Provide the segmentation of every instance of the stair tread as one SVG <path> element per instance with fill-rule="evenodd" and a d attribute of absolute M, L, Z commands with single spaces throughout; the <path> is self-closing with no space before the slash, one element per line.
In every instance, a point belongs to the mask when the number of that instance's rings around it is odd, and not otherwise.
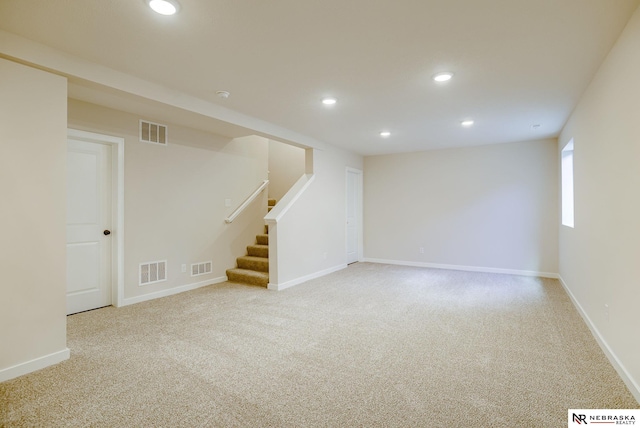
<path fill-rule="evenodd" d="M 263 272 L 245 269 L 239 268 L 231 268 L 233 269 L 228 269 L 227 272 L 231 272 L 259 278 L 264 278 L 268 279 L 269 275 L 268 272 Z"/>
<path fill-rule="evenodd" d="M 267 257 L 253 256 L 243 256 L 237 258 L 237 268 L 257 271 L 264 272 L 269 272 L 269 260 Z"/>
<path fill-rule="evenodd" d="M 241 256 L 236 259 L 241 259 L 249 261 L 264 262 L 268 262 L 268 257 L 253 256 L 249 255 L 244 255 L 246 256 Z"/>
<path fill-rule="evenodd" d="M 267 258 L 269 254 L 269 245 L 254 244 L 252 245 L 247 246 L 247 255 Z"/>
<path fill-rule="evenodd" d="M 267 287 L 269 282 L 269 276 L 267 272 L 262 272 L 251 270 L 244 269 L 240 268 L 234 268 L 226 271 L 227 277 L 229 282 L 232 282 L 247 285 L 253 285 Z"/>

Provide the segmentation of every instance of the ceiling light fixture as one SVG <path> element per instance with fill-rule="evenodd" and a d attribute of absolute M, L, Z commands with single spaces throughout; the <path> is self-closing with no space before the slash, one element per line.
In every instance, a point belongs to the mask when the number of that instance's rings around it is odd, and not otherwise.
<path fill-rule="evenodd" d="M 228 91 L 219 90 L 221 91 L 216 91 L 216 95 L 221 98 L 225 99 L 229 98 L 230 94 Z"/>
<path fill-rule="evenodd" d="M 474 123 L 474 121 L 469 119 L 461 122 L 461 125 L 464 127 L 471 127 Z"/>
<path fill-rule="evenodd" d="M 322 101 L 323 104 L 328 106 L 335 105 L 337 101 L 337 99 L 332 97 L 325 97 L 327 98 L 323 98 Z"/>
<path fill-rule="evenodd" d="M 444 82 L 448 81 L 453 77 L 453 73 L 449 72 L 440 72 L 442 73 L 438 73 L 433 76 L 433 80 L 437 82 Z"/>
<path fill-rule="evenodd" d="M 179 3 L 175 0 L 145 0 L 151 9 L 160 14 L 165 15 L 173 15 L 177 13 L 180 8 Z"/>
<path fill-rule="evenodd" d="M 392 134 L 388 131 L 382 131 L 381 133 L 380 131 L 380 136 L 384 138 L 386 138 L 390 136 Z"/>

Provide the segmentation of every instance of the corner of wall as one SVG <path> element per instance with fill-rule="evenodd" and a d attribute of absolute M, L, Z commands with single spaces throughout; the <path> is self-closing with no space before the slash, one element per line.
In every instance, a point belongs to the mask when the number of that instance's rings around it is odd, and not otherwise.
<path fill-rule="evenodd" d="M 640 403 L 640 384 L 629 372 L 620 360 L 589 316 L 562 277 L 558 274 L 558 278 L 563 288 L 570 298 L 572 303 L 593 335 L 603 352 L 636 400 Z"/>

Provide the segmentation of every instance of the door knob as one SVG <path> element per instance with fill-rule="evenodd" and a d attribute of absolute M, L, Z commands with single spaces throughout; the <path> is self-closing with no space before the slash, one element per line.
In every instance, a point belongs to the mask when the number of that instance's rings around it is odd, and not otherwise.
<path fill-rule="evenodd" d="M 106 237 L 107 236 L 111 234 L 111 231 L 109 230 L 104 230 L 103 233 Z"/>

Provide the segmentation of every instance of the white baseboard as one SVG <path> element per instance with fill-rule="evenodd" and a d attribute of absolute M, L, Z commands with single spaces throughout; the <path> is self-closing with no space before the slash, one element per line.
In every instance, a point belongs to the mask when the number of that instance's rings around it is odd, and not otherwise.
<path fill-rule="evenodd" d="M 569 296 L 573 304 L 591 331 L 596 340 L 614 368 L 622 379 L 636 400 L 640 403 L 640 385 L 629 373 L 610 347 L 588 315 L 584 310 L 567 285 L 561 276 L 559 274 L 558 279 Z"/>
<path fill-rule="evenodd" d="M 199 282 L 180 286 L 143 295 L 130 298 L 126 298 L 122 300 L 122 306 L 125 306 L 155 299 L 169 296 L 192 290 L 206 286 L 215 284 L 227 281 L 227 276 L 220 277 Z"/>
<path fill-rule="evenodd" d="M 2 382 L 36 371 L 61 362 L 70 358 L 70 350 L 66 348 L 60 351 L 46 355 L 41 357 L 0 370 L 0 382 Z"/>
<path fill-rule="evenodd" d="M 558 274 L 554 273 L 535 271 L 518 270 L 472 266 L 454 265 L 419 262 L 404 261 L 370 258 L 364 258 L 364 262 L 387 264 L 407 266 L 452 270 L 478 272 L 504 274 L 539 277 L 556 279 L 560 278 Z"/>
<path fill-rule="evenodd" d="M 346 268 L 348 264 L 342 264 L 317 272 L 301 277 L 279 284 L 269 283 L 267 288 L 270 290 L 275 290 L 279 291 L 306 282 L 310 280 L 315 279 Z"/>

